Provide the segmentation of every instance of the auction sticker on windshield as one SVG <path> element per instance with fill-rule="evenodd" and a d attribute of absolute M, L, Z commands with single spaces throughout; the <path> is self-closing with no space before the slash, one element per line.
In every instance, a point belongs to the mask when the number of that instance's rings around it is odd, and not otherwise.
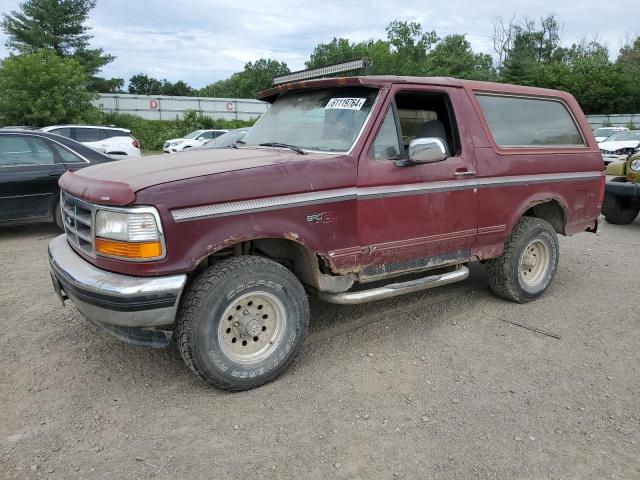
<path fill-rule="evenodd" d="M 360 110 L 363 106 L 366 100 L 365 98 L 331 98 L 324 109 L 339 109 L 356 110 Z"/>

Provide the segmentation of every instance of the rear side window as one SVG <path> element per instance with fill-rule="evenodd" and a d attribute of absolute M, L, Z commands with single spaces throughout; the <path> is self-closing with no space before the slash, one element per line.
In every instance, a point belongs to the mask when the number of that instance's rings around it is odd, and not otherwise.
<path fill-rule="evenodd" d="M 74 154 L 64 148 L 57 145 L 53 145 L 53 147 L 56 151 L 62 160 L 64 164 L 73 163 L 84 163 L 84 160 L 83 160 Z"/>
<path fill-rule="evenodd" d="M 49 133 L 53 133 L 59 135 L 69 138 L 71 138 L 71 129 L 69 128 L 56 128 L 58 129 L 49 130 Z"/>
<path fill-rule="evenodd" d="M 103 139 L 107 139 L 115 137 L 127 137 L 130 135 L 129 134 L 123 131 L 118 130 L 104 129 L 100 129 L 100 138 Z"/>
<path fill-rule="evenodd" d="M 559 101 L 536 98 L 531 98 L 495 95 L 489 94 L 478 94 L 476 95 L 496 143 L 503 147 L 582 147 L 586 145 L 574 120 L 566 106 Z"/>
<path fill-rule="evenodd" d="M 75 139 L 79 142 L 92 142 L 99 141 L 100 139 L 99 129 L 93 128 L 75 128 Z"/>

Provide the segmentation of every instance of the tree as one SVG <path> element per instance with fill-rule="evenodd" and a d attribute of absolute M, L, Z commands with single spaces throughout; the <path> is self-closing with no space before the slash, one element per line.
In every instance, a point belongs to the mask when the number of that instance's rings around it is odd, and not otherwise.
<path fill-rule="evenodd" d="M 129 81 L 128 92 L 132 94 L 147 95 L 161 95 L 162 82 L 145 74 L 140 73 L 131 77 Z"/>
<path fill-rule="evenodd" d="M 249 62 L 245 64 L 243 71 L 233 74 L 230 78 L 216 82 L 201 89 L 198 93 L 203 96 L 212 96 L 232 98 L 251 98 L 261 91 L 272 87 L 273 77 L 290 73 L 290 71 L 286 63 L 270 59 L 260 59 L 254 62 Z"/>
<path fill-rule="evenodd" d="M 625 112 L 635 112 L 640 111 L 640 37 L 636 37 L 633 41 L 630 41 L 625 45 L 621 49 L 615 64 L 618 69 L 624 77 L 625 83 L 628 87 L 623 103 Z"/>
<path fill-rule="evenodd" d="M 192 96 L 196 95 L 196 90 L 183 81 L 177 81 L 176 83 L 172 83 L 165 79 L 163 79 L 161 89 L 162 95 L 179 96 Z"/>
<path fill-rule="evenodd" d="M 13 11 L 9 14 L 3 14 L 0 26 L 8 38 L 6 44 L 8 48 L 21 54 L 31 53 L 45 49 L 50 49 L 56 52 L 60 57 L 75 59 L 86 71 L 90 78 L 87 87 L 95 92 L 99 86 L 104 86 L 103 80 L 97 76 L 102 67 L 114 60 L 113 56 L 105 54 L 102 49 L 89 49 L 89 42 L 92 37 L 89 33 L 90 27 L 85 26 L 89 11 L 95 7 L 96 0 L 28 0 L 20 5 L 20 11 Z M 111 79 L 110 87 L 118 84 L 118 79 Z"/>
<path fill-rule="evenodd" d="M 457 78 L 479 80 L 487 81 L 495 79 L 496 74 L 493 64 L 491 56 L 487 54 L 477 53 L 473 52 L 470 44 L 464 35 L 450 35 L 443 38 L 433 49 L 427 57 L 427 71 L 430 76 L 451 76 Z"/>
<path fill-rule="evenodd" d="M 89 93 L 86 88 L 89 78 L 76 59 L 59 57 L 54 50 L 41 50 L 36 52 L 10 57 L 4 60 L 0 68 L 0 121 L 6 124 L 41 126 L 71 122 L 78 116 L 94 109 L 91 102 L 95 94 Z"/>

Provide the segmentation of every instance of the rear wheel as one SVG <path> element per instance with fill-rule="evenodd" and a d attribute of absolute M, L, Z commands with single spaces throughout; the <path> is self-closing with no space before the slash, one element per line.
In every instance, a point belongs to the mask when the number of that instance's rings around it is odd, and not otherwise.
<path fill-rule="evenodd" d="M 234 391 L 247 390 L 264 384 L 274 379 L 287 369 L 301 350 L 309 323 L 309 313 L 308 300 L 304 289 L 296 277 L 282 265 L 262 257 L 244 256 L 226 260 L 209 268 L 193 281 L 181 302 L 176 331 L 177 344 L 184 361 L 194 373 L 218 388 Z"/>
<path fill-rule="evenodd" d="M 629 206 L 624 199 L 609 193 L 605 193 L 602 210 L 602 212 L 605 217 L 606 221 L 612 224 L 625 225 L 633 222 L 640 212 L 640 208 Z M 623 183 L 627 180 L 623 177 L 617 177 L 610 181 L 615 182 Z"/>
<path fill-rule="evenodd" d="M 534 300 L 542 295 L 555 275 L 559 254 L 559 247 L 556 233 L 551 225 L 544 220 L 533 217 L 523 217 L 515 227 L 510 237 L 505 244 L 505 248 L 502 255 L 487 262 L 490 287 L 498 296 L 517 303 L 524 303 Z"/>

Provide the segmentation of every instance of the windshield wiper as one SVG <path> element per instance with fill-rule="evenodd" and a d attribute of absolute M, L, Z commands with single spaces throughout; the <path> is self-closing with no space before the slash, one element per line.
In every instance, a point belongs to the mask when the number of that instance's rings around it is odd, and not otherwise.
<path fill-rule="evenodd" d="M 265 142 L 267 143 L 262 143 L 258 145 L 260 146 L 271 147 L 275 147 L 288 148 L 296 152 L 301 155 L 305 155 L 307 153 L 299 147 L 292 145 L 283 143 L 275 142 Z"/>

